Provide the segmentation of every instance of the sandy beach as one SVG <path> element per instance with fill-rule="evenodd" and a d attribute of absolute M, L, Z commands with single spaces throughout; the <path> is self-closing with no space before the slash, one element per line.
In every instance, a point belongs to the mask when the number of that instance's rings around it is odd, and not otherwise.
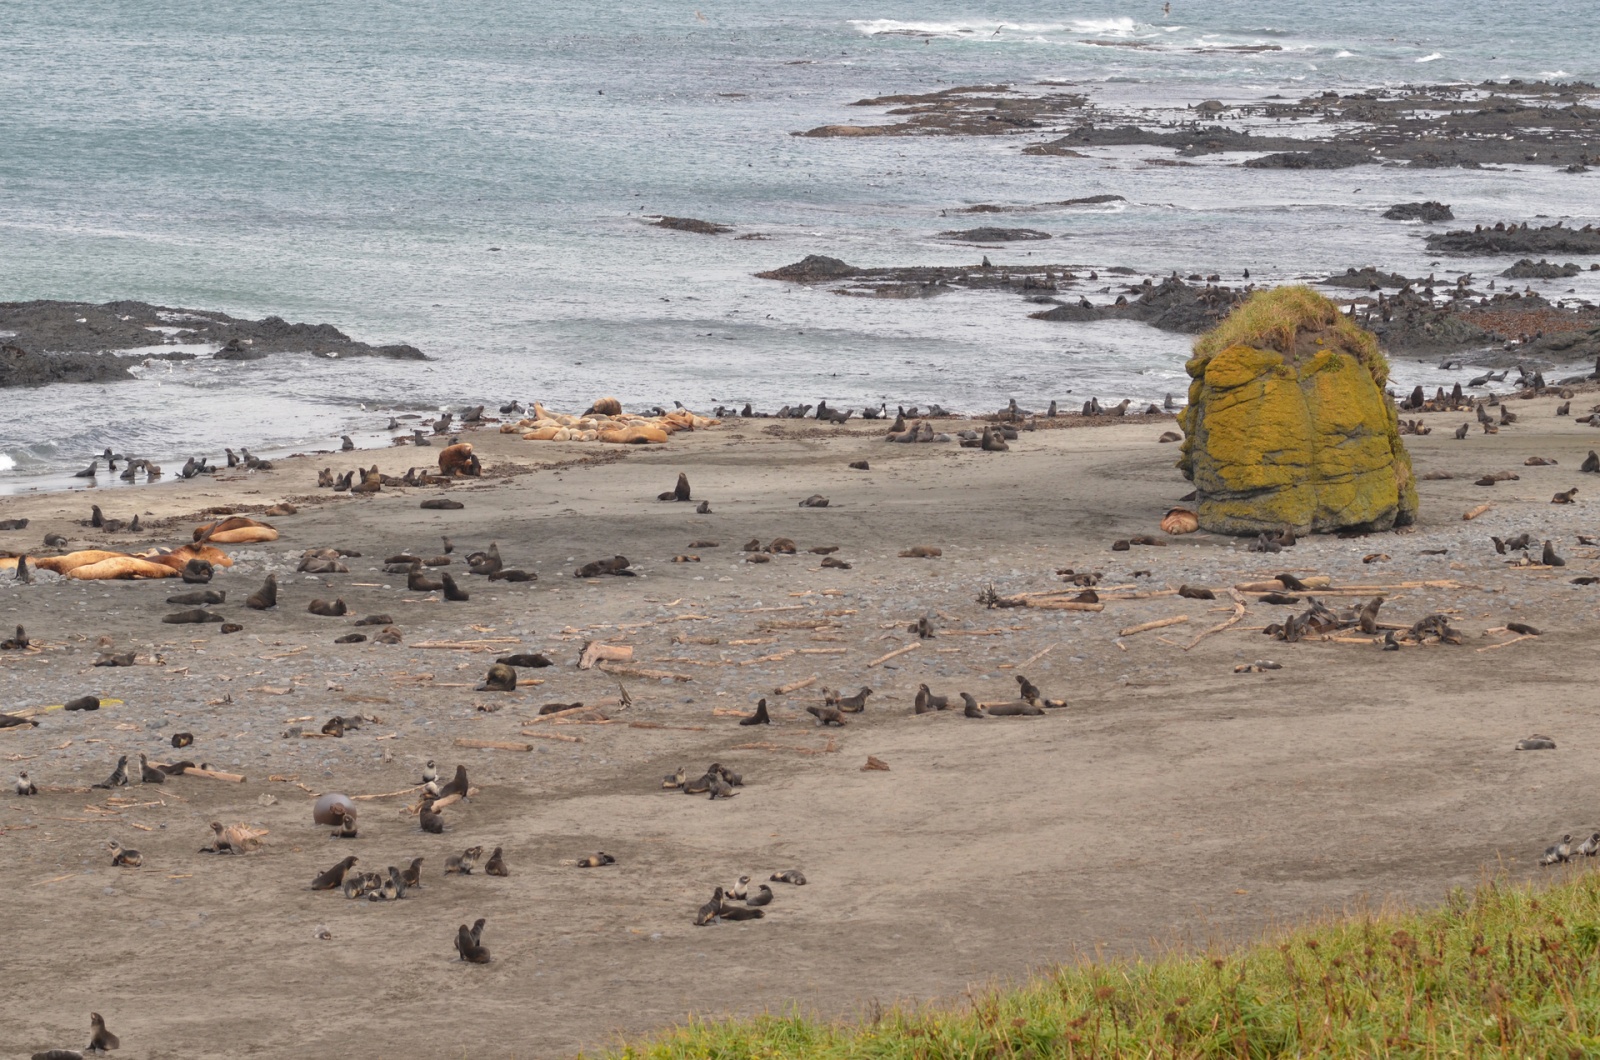
<path fill-rule="evenodd" d="M 1142 953 L 1174 941 L 1235 943 L 1286 919 L 1392 901 L 1428 904 L 1492 871 L 1526 879 L 1547 842 L 1600 827 L 1579 798 L 1600 724 L 1586 704 L 1598 587 L 1571 584 L 1600 566 L 1582 461 L 1600 433 L 1556 412 L 1556 396 L 1507 401 L 1520 418 L 1494 435 L 1452 433 L 1471 413 L 1421 414 L 1432 433 L 1405 439 L 1421 481 L 1420 523 L 1395 534 L 1306 538 L 1280 554 L 1247 553 L 1245 539 L 1161 535 L 1158 521 L 1186 493 L 1167 415 L 1022 433 L 1007 452 L 884 443 L 882 426 L 746 418 L 645 448 L 526 442 L 488 427 L 465 434 L 485 462 L 482 481 L 353 497 L 315 488 L 317 469 L 432 464 L 440 449 L 314 454 L 276 462 L 274 470 L 102 493 L 147 533 L 104 535 L 84 527 L 94 490 L 7 498 L 0 516 L 31 520 L 0 543 L 20 552 L 59 532 L 76 548 L 182 544 L 210 510 L 253 512 L 290 500 L 275 543 L 227 548 L 236 563 L 213 580 L 240 632 L 160 622 L 181 582 L 76 582 L 38 571 L 29 586 L 0 575 L 0 630 L 23 623 L 34 648 L 0 653 L 4 710 L 22 714 L 88 694 L 115 701 L 94 712 L 44 711 L 36 728 L 0 729 L 0 758 L 46 790 L 29 799 L 0 795 L 0 884 L 9 896 L 13 971 L 51 990 L 0 1012 L 8 1056 L 82 1039 L 85 1011 L 102 1012 L 131 1057 L 260 1055 L 554 1056 L 592 1050 L 685 1018 L 787 1009 L 847 1017 L 882 1003 L 958 998 L 969 987 L 1086 955 Z M 1291 611 L 1245 592 L 1239 621 L 1228 589 L 1283 572 L 1366 590 L 1316 595 L 1337 609 L 1383 594 L 1385 622 L 1445 613 L 1464 641 L 1386 651 L 1358 636 L 1285 644 L 1259 632 Z M 421 893 L 375 904 L 307 889 L 312 877 L 350 853 L 369 871 L 425 857 Z M 1031 719 L 911 713 L 916 689 L 1010 700 L 1019 673 L 1068 706 Z M 719 884 L 801 869 L 807 886 L 780 885 L 764 920 L 696 928 L 695 911 Z M 382 567 L 389 554 L 437 555 L 444 534 L 468 602 L 413 591 Z M 465 764 L 478 795 L 445 810 L 445 834 L 421 833 L 413 808 L 428 758 L 446 775 Z M 90 790 L 125 753 L 245 775 L 243 783 L 187 776 L 110 791 Z M 1102 611 L 984 607 L 978 597 L 1059 591 L 1067 569 L 1098 573 Z M 744 774 L 737 797 L 719 801 L 662 789 L 662 775 L 714 762 Z M 363 795 L 357 840 L 334 840 L 310 818 L 314 794 Z M 808 713 L 823 688 L 874 690 L 865 711 L 823 731 Z M 444 877 L 444 858 L 475 845 L 502 847 L 510 877 Z M 1522 533 L 1553 542 L 1566 567 L 1514 566 L 1489 541 Z M 204 855 L 212 820 L 266 829 L 263 848 L 243 856 Z M 497 655 L 545 652 L 511 694 L 473 691 Z M 538 581 L 509 584 L 466 575 L 462 556 L 490 544 Z M 587 641 L 631 646 L 637 676 L 576 667 Z M 392 615 L 403 644 L 334 644 L 372 613 Z M 483 916 L 492 964 L 457 962 L 455 928 Z M 354 549 L 347 575 L 296 574 L 305 548 Z M 621 553 L 638 576 L 574 579 L 578 565 Z M 655 499 L 683 472 L 712 513 Z M 134 667 L 92 667 L 100 637 L 140 657 Z M 782 537 L 801 551 L 750 564 L 743 545 Z M 278 607 L 257 613 L 242 603 L 273 572 L 280 582 Z M 595 713 L 535 721 L 543 704 L 607 702 Z M 333 715 L 367 718 L 341 738 L 309 738 Z M 112 868 L 108 839 L 143 851 L 142 868 Z M 1513 752 L 1534 731 L 1553 735 L 1557 751 Z M 340 598 L 345 618 L 309 615 L 309 600 Z M 736 725 L 765 696 L 771 728 Z M 822 568 L 812 546 L 832 546 L 851 569 Z M 1166 543 L 1113 552 L 1112 542 L 1144 533 Z M 1183 584 L 1213 588 L 1214 602 L 1167 594 Z M 520 743 L 527 751 L 459 747 L 457 740 Z M 617 864 L 588 870 L 571 862 L 599 850 Z M 465 504 L 453 512 L 418 508 L 442 493 Z M 1473 480 L 1502 469 L 1520 477 L 1487 488 Z M 917 544 L 942 549 L 937 559 L 899 557 Z M 1518 639 L 1506 622 L 1533 624 L 1543 635 Z M 926 615 L 933 639 L 906 630 Z M 1234 673 L 1260 659 L 1282 669 Z"/>

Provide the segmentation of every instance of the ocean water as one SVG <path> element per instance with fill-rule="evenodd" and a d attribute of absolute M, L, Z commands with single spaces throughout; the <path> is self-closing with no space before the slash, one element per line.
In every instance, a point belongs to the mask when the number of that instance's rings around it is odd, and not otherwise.
<path fill-rule="evenodd" d="M 425 364 L 277 356 L 256 363 L 155 363 L 131 383 L 0 391 L 0 489 L 52 487 L 106 445 L 166 462 L 242 444 L 262 453 L 323 445 L 345 431 L 381 446 L 388 412 L 534 399 L 568 410 L 610 392 L 634 404 L 928 403 L 963 409 L 1183 393 L 1186 338 L 1131 324 L 1062 325 L 1029 320 L 1018 298 L 973 292 L 915 301 L 858 299 L 756 279 L 751 274 L 821 252 L 861 265 L 969 262 L 981 252 L 937 241 L 951 211 L 975 202 L 1030 203 L 1112 192 L 1127 202 L 1025 216 L 1053 240 L 987 252 L 996 263 L 1025 260 L 1254 277 L 1272 283 L 1368 263 L 1415 274 L 1484 262 L 1430 264 L 1417 227 L 1376 221 L 1388 204 L 1425 197 L 1451 202 L 1461 223 L 1542 216 L 1600 222 L 1600 182 L 1545 170 L 1261 172 L 1215 157 L 1190 170 L 1144 166 L 1150 150 L 1106 149 L 1087 160 L 1021 156 L 1019 138 L 804 139 L 789 134 L 821 124 L 880 120 L 880 111 L 847 106 L 858 98 L 976 83 L 1075 81 L 1104 101 L 1162 107 L 1397 84 L 1514 77 L 1600 80 L 1600 27 L 1573 5 L 1182 0 L 1166 15 L 1159 3 L 901 2 L 544 4 L 131 2 L 50 5 L 0 0 L 0 300 L 120 298 L 332 324 L 367 342 L 413 342 L 435 359 Z M 711 218 L 765 238 L 707 237 L 646 226 L 655 213 Z M 1451 381 L 1431 365 L 1399 362 L 1396 383 Z M 1600 297 L 1600 282 L 1588 276 L 1548 287 Z M 1276 52 L 1219 52 L 1217 48 L 1274 44 Z"/>

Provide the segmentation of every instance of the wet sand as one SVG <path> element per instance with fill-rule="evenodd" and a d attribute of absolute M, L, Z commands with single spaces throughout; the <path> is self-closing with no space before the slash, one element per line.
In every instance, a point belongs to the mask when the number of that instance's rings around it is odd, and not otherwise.
<path fill-rule="evenodd" d="M 1454 481 L 1421 481 L 1422 523 L 1408 533 L 1306 540 L 1280 555 L 1247 554 L 1243 541 L 1198 534 L 1113 553 L 1113 540 L 1148 533 L 1185 492 L 1165 417 L 1023 434 L 1007 453 L 882 442 L 880 428 L 750 420 L 628 451 L 472 432 L 488 476 L 449 489 L 462 511 L 419 510 L 437 488 L 342 499 L 314 488 L 316 468 L 373 463 L 394 474 L 439 454 L 407 448 L 280 461 L 272 472 L 114 492 L 114 517 L 173 521 L 146 538 L 92 536 L 86 491 L 6 500 L 1 517 L 30 517 L 27 530 L 0 533 L 0 549 L 35 546 L 51 531 L 83 544 L 181 543 L 206 508 L 298 502 L 275 543 L 228 549 L 238 562 L 213 580 L 241 633 L 159 623 L 180 582 L 79 583 L 40 573 L 29 587 L 0 576 L 0 629 L 22 621 L 40 651 L 0 653 L 4 709 L 18 712 L 89 694 L 122 700 L 95 713 L 46 712 L 38 728 L 0 730 L 0 758 L 44 787 L 88 788 L 124 754 L 190 758 L 248 777 L 242 784 L 186 776 L 121 790 L 0 796 L 0 884 L 8 893 L 10 950 L 49 993 L 0 1011 L 0 1037 L 21 1052 L 83 1042 L 91 1008 L 122 1038 L 124 1055 L 566 1055 L 696 1015 L 800 1009 L 847 1017 L 878 1002 L 958 998 L 966 988 L 1097 951 L 1126 955 L 1172 940 L 1235 942 L 1282 920 L 1388 899 L 1428 903 L 1498 867 L 1526 878 L 1545 843 L 1596 827 L 1581 799 L 1600 722 L 1587 707 L 1598 588 L 1569 584 L 1600 565 L 1600 551 L 1577 544 L 1595 501 L 1578 466 L 1600 431 L 1554 415 L 1555 398 L 1510 402 L 1522 419 L 1494 436 L 1451 434 L 1469 415 L 1422 415 L 1434 433 L 1406 439 L 1418 471 L 1450 470 Z M 1234 612 L 1225 588 L 1287 570 L 1348 584 L 1455 583 L 1390 591 L 1381 618 L 1402 623 L 1444 610 L 1466 642 L 1383 652 L 1373 644 L 1277 642 L 1252 631 L 1289 613 L 1252 596 L 1238 625 L 1186 646 Z M 620 678 L 633 703 L 597 725 L 532 720 L 541 704 L 615 697 L 619 678 L 574 665 L 587 639 L 632 645 L 635 665 L 691 679 Z M 1070 706 L 1038 719 L 911 715 L 917 685 L 1005 700 L 1019 672 Z M 311 877 L 351 852 L 371 871 L 424 856 L 424 890 L 396 904 L 308 891 Z M 713 887 L 796 867 L 811 882 L 778 890 L 766 920 L 699 928 L 691 922 Z M 424 760 L 466 766 L 478 796 L 447 809 L 445 835 L 424 835 L 408 810 Z M 1055 590 L 1066 568 L 1102 572 L 1103 612 L 983 608 L 977 596 Z M 472 600 L 448 603 L 381 571 L 389 553 L 436 554 L 441 533 L 454 538 L 453 570 Z M 661 790 L 661 775 L 716 761 L 744 773 L 737 798 L 714 801 Z M 359 839 L 336 841 L 310 822 L 312 793 L 399 794 L 362 802 Z M 498 652 L 543 651 L 555 661 L 508 695 L 472 691 Z M 1511 569 L 1487 541 L 1525 531 L 1553 541 L 1568 567 Z M 875 689 L 865 712 L 823 732 L 804 711 L 823 687 Z M 240 858 L 202 854 L 212 819 L 267 828 L 264 849 Z M 444 857 L 476 844 L 504 847 L 510 878 L 442 876 Z M 462 555 L 492 542 L 537 583 L 493 583 L 464 574 Z M 405 644 L 334 645 L 358 615 L 392 614 Z M 361 551 L 341 576 L 294 574 L 301 550 L 321 545 Z M 455 961 L 455 926 L 483 916 L 492 964 Z M 291 723 L 314 733 L 334 714 L 373 716 L 341 739 L 284 738 Z M 640 576 L 574 580 L 578 564 L 620 552 Z M 713 513 L 655 499 L 683 470 Z M 99 637 L 159 664 L 92 668 Z M 740 546 L 782 536 L 803 552 L 750 565 Z M 279 607 L 264 613 L 242 606 L 270 570 L 280 577 Z M 1123 596 L 1187 584 L 1218 589 L 1218 601 Z M 109 838 L 144 851 L 143 868 L 111 868 Z M 1517 754 L 1512 743 L 1534 731 L 1554 735 L 1559 751 Z M 1497 649 L 1506 620 L 1530 622 L 1545 634 Z M 308 600 L 339 596 L 351 607 L 346 619 L 308 615 Z M 774 709 L 771 729 L 735 725 L 762 695 Z M 525 742 L 529 752 L 458 748 L 456 738 Z M 853 570 L 820 569 L 814 545 L 836 545 Z M 1179 614 L 1188 622 L 1122 637 L 1118 630 Z M 599 870 L 566 863 L 601 849 L 619 862 Z M 926 614 L 938 635 L 920 643 L 905 625 Z M 1521 479 L 1477 488 L 1477 476 L 1505 468 Z M 938 560 L 897 557 L 918 543 L 941 547 Z M 1282 670 L 1235 675 L 1234 666 L 1264 658 Z M 1551 494 L 1575 486 L 1577 504 L 1552 507 Z M 175 753 L 172 732 L 194 732 L 195 746 Z M 797 507 L 814 492 L 831 498 L 826 510 Z M 772 690 L 815 676 L 818 683 L 785 696 Z M 861 771 L 869 753 L 891 770 Z"/>

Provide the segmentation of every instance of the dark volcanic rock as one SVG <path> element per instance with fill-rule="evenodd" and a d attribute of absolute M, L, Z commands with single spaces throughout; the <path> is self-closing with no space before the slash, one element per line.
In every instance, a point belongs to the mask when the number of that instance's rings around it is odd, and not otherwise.
<path fill-rule="evenodd" d="M 1535 228 L 1526 225 L 1510 225 L 1498 224 L 1491 228 L 1479 226 L 1472 231 L 1460 230 L 1428 236 L 1426 242 L 1429 251 L 1464 255 L 1506 253 L 1528 254 L 1571 253 L 1579 254 L 1600 253 L 1600 233 L 1589 224 L 1580 229 L 1569 228 L 1559 222 L 1553 225 Z"/>
<path fill-rule="evenodd" d="M 1431 200 L 1426 202 L 1404 203 L 1394 205 L 1382 215 L 1385 219 L 1400 220 L 1418 220 L 1429 223 L 1453 220 L 1454 216 L 1450 205 Z"/>
<path fill-rule="evenodd" d="M 1347 147 L 1319 147 L 1308 151 L 1278 152 L 1248 160 L 1244 164 L 1246 168 L 1267 169 L 1304 169 L 1329 170 L 1345 168 L 1372 163 L 1374 160 L 1369 152 Z"/>
<path fill-rule="evenodd" d="M 999 242 L 1041 240 L 1052 238 L 1050 234 L 1036 230 L 1021 228 L 980 227 L 966 230 L 952 230 L 939 233 L 942 238 L 955 239 L 971 242 Z"/>
<path fill-rule="evenodd" d="M 758 278 L 771 279 L 803 283 L 814 283 L 846 278 L 856 275 L 860 270 L 836 258 L 820 255 L 808 255 L 799 262 L 757 274 Z"/>
<path fill-rule="evenodd" d="M 1500 276 L 1516 279 L 1555 279 L 1575 276 L 1584 270 L 1575 263 L 1556 264 L 1542 259 L 1537 262 L 1524 258 L 1501 272 Z"/>
<path fill-rule="evenodd" d="M 1160 284 L 1144 287 L 1138 298 L 1119 305 L 1096 306 L 1083 304 L 1058 306 L 1050 310 L 1031 314 L 1032 319 L 1078 322 L 1112 319 L 1123 319 L 1144 322 L 1159 329 L 1197 335 L 1213 327 L 1250 294 L 1245 290 L 1211 285 L 1192 286 L 1175 277 L 1169 277 Z"/>
<path fill-rule="evenodd" d="M 73 354 L 47 355 L 31 353 L 13 344 L 0 345 L 0 388 L 43 385 L 60 382 L 105 382 L 133 378 L 119 358 L 110 354 Z"/>
<path fill-rule="evenodd" d="M 1345 274 L 1337 274 L 1318 282 L 1330 286 L 1364 289 L 1392 287 L 1399 289 L 1418 282 L 1396 273 L 1384 273 L 1369 265 L 1361 269 L 1348 268 Z"/>
<path fill-rule="evenodd" d="M 658 227 L 710 235 L 724 234 L 733 230 L 731 226 L 699 219 L 667 216 L 662 216 L 652 224 Z"/>
<path fill-rule="evenodd" d="M 351 339 L 330 324 L 291 324 L 275 316 L 257 322 L 235 318 L 223 313 L 162 307 L 134 301 L 117 301 L 102 305 L 44 300 L 21 303 L 0 303 L 0 331 L 12 332 L 17 346 L 56 353 L 79 353 L 133 349 L 162 345 L 167 342 L 187 344 L 216 343 L 231 354 L 221 359 L 255 359 L 269 353 L 304 352 L 326 357 L 373 356 L 412 360 L 426 360 L 420 349 L 404 344 L 377 346 Z M 181 328 L 169 338 L 160 328 Z"/>

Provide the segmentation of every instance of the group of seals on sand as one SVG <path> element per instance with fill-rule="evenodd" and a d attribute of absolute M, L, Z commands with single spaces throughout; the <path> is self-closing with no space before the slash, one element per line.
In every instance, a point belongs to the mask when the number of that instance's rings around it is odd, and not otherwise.
<path fill-rule="evenodd" d="M 749 888 L 753 877 L 741 874 L 730 888 L 716 887 L 710 900 L 699 908 L 694 921 L 695 926 L 707 926 L 719 923 L 761 919 L 765 917 L 765 908 L 773 902 L 774 890 L 766 883 L 758 884 L 753 891 Z M 800 870 L 786 870 L 770 874 L 769 881 L 800 886 L 808 882 Z M 734 902 L 744 903 L 737 906 Z"/>
<path fill-rule="evenodd" d="M 666 790 L 679 790 L 686 794 L 706 794 L 711 800 L 731 798 L 738 794 L 734 789 L 743 786 L 743 776 L 714 761 L 698 778 L 689 778 L 685 767 L 680 766 L 676 772 L 663 777 L 662 788 Z"/>

